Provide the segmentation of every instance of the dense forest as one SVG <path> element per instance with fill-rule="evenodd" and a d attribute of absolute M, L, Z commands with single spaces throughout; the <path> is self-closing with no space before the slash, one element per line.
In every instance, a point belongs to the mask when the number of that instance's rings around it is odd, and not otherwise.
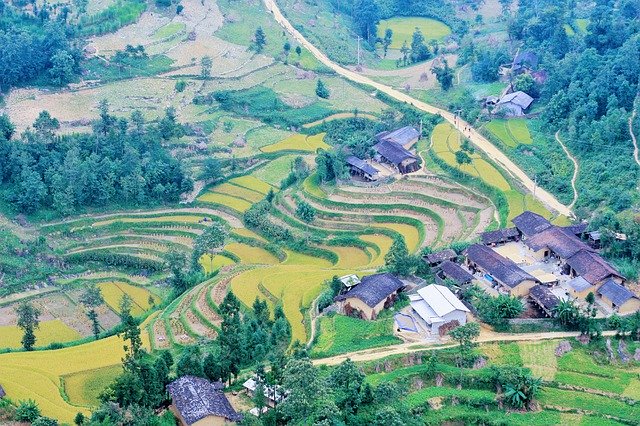
<path fill-rule="evenodd" d="M 42 112 L 34 124 L 32 131 L 27 131 L 19 139 L 9 140 L 13 133 L 11 124 L 6 117 L 0 117 L 0 189 L 4 198 L 20 212 L 33 213 L 43 208 L 52 209 L 63 215 L 73 214 L 83 207 L 123 205 L 136 206 L 156 202 L 177 202 L 181 193 L 192 190 L 193 183 L 183 170 L 179 162 L 160 144 L 163 140 L 182 135 L 182 126 L 176 122 L 175 113 L 169 109 L 165 117 L 156 124 L 146 124 L 140 112 L 132 113 L 130 120 L 115 117 L 110 114 L 106 102 L 100 104 L 100 118 L 94 122 L 91 133 L 66 136 L 56 136 L 55 131 L 60 124 L 46 112 Z"/>

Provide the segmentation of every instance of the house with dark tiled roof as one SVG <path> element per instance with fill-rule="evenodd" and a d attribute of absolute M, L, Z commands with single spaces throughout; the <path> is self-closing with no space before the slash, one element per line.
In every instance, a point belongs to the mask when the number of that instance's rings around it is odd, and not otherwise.
<path fill-rule="evenodd" d="M 442 284 L 447 280 L 451 280 L 457 284 L 455 285 L 462 286 L 468 284 L 472 282 L 474 278 L 469 272 L 456 263 L 446 260 L 439 265 L 438 270 L 435 275 L 437 280 Z"/>
<path fill-rule="evenodd" d="M 526 93 L 521 91 L 516 91 L 502 96 L 496 105 L 496 111 L 501 111 L 510 117 L 516 117 L 525 115 L 525 112 L 533 102 L 534 99 Z"/>
<path fill-rule="evenodd" d="M 374 181 L 378 180 L 379 176 L 379 171 L 372 166 L 364 160 L 352 155 L 346 158 L 346 162 L 349 167 L 350 173 L 355 176 L 359 176 L 363 178 L 368 181 Z"/>
<path fill-rule="evenodd" d="M 377 153 L 375 157 L 377 161 L 389 164 L 395 167 L 400 173 L 405 174 L 413 172 L 419 169 L 418 158 L 401 145 L 391 141 L 383 140 L 374 145 L 374 149 Z"/>
<path fill-rule="evenodd" d="M 223 392 L 224 386 L 222 382 L 212 382 L 203 378 L 191 376 L 183 376 L 167 385 L 167 390 L 172 400 L 171 410 L 178 419 L 182 426 L 189 426 L 193 425 L 202 426 L 231 424 L 242 420 L 242 416 L 236 412 Z"/>
<path fill-rule="evenodd" d="M 457 255 L 455 251 L 451 249 L 447 249 L 431 253 L 422 257 L 423 261 L 429 265 L 429 266 L 434 267 L 445 261 L 449 260 L 450 261 L 456 259 Z"/>
<path fill-rule="evenodd" d="M 537 234 L 552 226 L 552 225 L 547 219 L 540 215 L 530 211 L 526 211 L 512 219 L 512 221 L 516 228 L 520 233 L 524 240 L 525 239 L 530 236 Z"/>
<path fill-rule="evenodd" d="M 382 310 L 391 306 L 395 301 L 399 292 L 403 290 L 405 286 L 403 282 L 393 275 L 389 273 L 383 273 L 367 276 L 362 278 L 360 283 L 356 285 L 346 292 L 337 296 L 334 300 L 337 302 L 339 311 L 347 315 L 356 315 L 361 317 L 362 319 L 371 320 L 375 319 Z"/>
<path fill-rule="evenodd" d="M 626 280 L 619 272 L 599 255 L 591 251 L 581 250 L 566 260 L 569 274 L 574 277 L 579 276 L 583 277 L 586 281 L 595 286 L 598 287 L 607 280 L 610 279 L 619 284 L 621 284 Z"/>
<path fill-rule="evenodd" d="M 597 291 L 597 294 L 599 302 L 607 306 L 616 312 L 623 314 L 630 314 L 640 310 L 640 299 L 629 289 L 609 278 Z"/>
<path fill-rule="evenodd" d="M 562 227 L 562 229 L 573 235 L 577 236 L 577 237 L 582 239 L 586 234 L 588 226 L 588 222 L 582 222 L 580 223 Z"/>
<path fill-rule="evenodd" d="M 566 282 L 566 286 L 569 291 L 569 295 L 575 298 L 581 299 L 585 299 L 589 293 L 595 293 L 595 286 L 587 281 L 581 276 L 577 276 Z"/>
<path fill-rule="evenodd" d="M 545 260 L 551 257 L 559 259 L 567 259 L 582 250 L 589 251 L 594 250 L 578 238 L 573 234 L 562 228 L 555 226 L 551 226 L 536 234 L 531 235 L 523 242 L 531 251 L 536 259 L 541 260 Z"/>
<path fill-rule="evenodd" d="M 487 281 L 497 284 L 502 291 L 514 296 L 525 296 L 533 286 L 540 283 L 538 279 L 526 272 L 511 260 L 504 257 L 489 247 L 481 244 L 474 244 L 467 248 L 465 252 L 466 258 L 466 265 L 473 273 L 482 273 Z"/>
<path fill-rule="evenodd" d="M 553 294 L 549 288 L 543 285 L 536 285 L 530 289 L 529 297 L 542 311 L 546 316 L 551 317 L 553 316 L 555 307 L 559 304 L 560 300 L 555 294 Z"/>
<path fill-rule="evenodd" d="M 406 149 L 410 149 L 420 138 L 420 132 L 411 126 L 408 126 L 395 130 L 391 132 L 382 132 L 376 135 L 376 141 L 386 141 L 393 142 L 400 145 Z"/>
<path fill-rule="evenodd" d="M 514 227 L 510 228 L 507 228 L 484 232 L 480 234 L 480 238 L 483 244 L 491 246 L 495 246 L 507 243 L 507 242 L 518 241 L 520 237 L 519 231 Z"/>

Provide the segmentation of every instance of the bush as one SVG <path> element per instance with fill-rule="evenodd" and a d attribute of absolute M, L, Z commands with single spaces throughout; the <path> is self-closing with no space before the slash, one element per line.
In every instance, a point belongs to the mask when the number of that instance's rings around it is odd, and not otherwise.
<path fill-rule="evenodd" d="M 182 80 L 180 80 L 176 82 L 175 86 L 175 90 L 178 92 L 183 92 L 185 89 L 187 85 L 186 81 Z"/>
<path fill-rule="evenodd" d="M 16 411 L 16 420 L 23 422 L 33 422 L 40 417 L 40 410 L 37 404 L 34 400 L 29 400 L 25 401 L 20 401 Z"/>
<path fill-rule="evenodd" d="M 39 417 L 39 418 L 35 420 L 32 424 L 32 426 L 58 426 L 58 420 L 47 417 Z"/>

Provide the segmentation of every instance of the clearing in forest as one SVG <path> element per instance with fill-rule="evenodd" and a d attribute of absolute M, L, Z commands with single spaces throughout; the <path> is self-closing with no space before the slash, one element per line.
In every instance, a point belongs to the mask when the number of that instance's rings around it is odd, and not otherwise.
<path fill-rule="evenodd" d="M 388 19 L 381 20 L 378 26 L 378 37 L 384 38 L 385 32 L 389 27 L 393 32 L 391 49 L 400 49 L 405 41 L 410 45 L 416 28 L 420 29 L 426 40 L 440 40 L 452 33 L 450 27 L 440 21 L 433 19 L 421 17 L 396 17 Z"/>

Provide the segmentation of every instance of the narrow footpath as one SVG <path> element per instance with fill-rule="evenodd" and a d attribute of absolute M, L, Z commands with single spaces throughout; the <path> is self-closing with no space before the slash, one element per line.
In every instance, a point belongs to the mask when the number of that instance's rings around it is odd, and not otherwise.
<path fill-rule="evenodd" d="M 572 162 L 574 165 L 574 170 L 573 175 L 571 180 L 571 184 L 574 194 L 573 200 L 568 207 L 571 209 L 573 208 L 579 196 L 577 189 L 576 183 L 579 170 L 579 165 L 576 158 L 572 155 L 560 138 L 559 131 L 555 132 L 555 138 L 562 148 L 567 156 Z"/>
<path fill-rule="evenodd" d="M 636 108 L 634 108 L 634 109 L 628 123 L 629 123 L 629 128 L 630 136 L 631 136 L 634 147 L 634 151 L 633 153 L 636 164 L 637 163 L 640 167 L 639 149 L 638 143 L 633 129 L 633 123 L 635 119 L 636 115 Z"/>
<path fill-rule="evenodd" d="M 553 195 L 541 188 L 501 151 L 490 142 L 468 123 L 450 112 L 418 100 L 389 86 L 374 81 L 355 72 L 345 68 L 334 62 L 310 42 L 284 17 L 275 0 L 264 0 L 265 7 L 273 14 L 275 20 L 299 43 L 308 50 L 323 64 L 342 76 L 356 83 L 367 85 L 400 101 L 410 104 L 423 111 L 433 114 L 438 114 L 458 129 L 468 129 L 463 131 L 464 135 L 475 145 L 497 164 L 518 181 L 542 203 L 553 210 L 563 215 L 573 217 L 571 209 L 557 200 Z"/>

